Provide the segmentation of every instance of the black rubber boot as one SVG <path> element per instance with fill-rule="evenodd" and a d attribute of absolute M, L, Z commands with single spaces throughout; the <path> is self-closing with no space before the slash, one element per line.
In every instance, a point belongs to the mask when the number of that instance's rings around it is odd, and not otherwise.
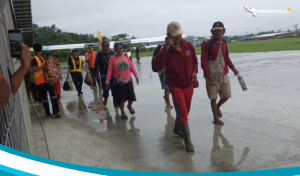
<path fill-rule="evenodd" d="M 173 131 L 173 134 L 178 136 L 182 138 L 183 138 L 183 135 L 180 127 L 180 123 L 178 118 L 176 117 L 175 123 Z"/>
<path fill-rule="evenodd" d="M 183 124 L 181 122 L 180 125 L 183 136 L 184 140 L 184 146 L 186 151 L 189 152 L 194 152 L 194 147 L 191 141 L 189 127 L 188 122 Z"/>

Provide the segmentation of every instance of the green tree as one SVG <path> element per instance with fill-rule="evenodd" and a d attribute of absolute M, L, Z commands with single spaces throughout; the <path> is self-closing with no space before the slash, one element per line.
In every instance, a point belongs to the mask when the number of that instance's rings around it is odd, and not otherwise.
<path fill-rule="evenodd" d="M 255 34 L 251 33 L 247 36 L 249 37 L 253 37 L 254 35 Z"/>
<path fill-rule="evenodd" d="M 102 36 L 102 42 L 104 40 L 108 40 L 109 42 L 109 38 L 105 36 Z"/>
<path fill-rule="evenodd" d="M 117 41 L 122 40 L 126 40 L 129 35 L 126 33 L 121 33 L 123 34 L 118 34 L 111 37 L 111 41 Z"/>
<path fill-rule="evenodd" d="M 98 38 L 91 34 L 79 34 L 75 33 L 65 32 L 60 29 L 57 28 L 56 25 L 39 27 L 37 24 L 32 24 L 33 30 L 33 34 L 34 42 L 37 42 L 42 44 L 43 45 L 62 45 L 66 44 L 83 43 L 91 43 L 98 42 Z M 43 54 L 49 53 L 55 57 L 63 61 L 67 59 L 71 54 L 71 50 L 60 50 L 56 51 L 48 51 Z M 84 49 L 81 51 L 80 49 L 80 53 L 84 51 Z"/>

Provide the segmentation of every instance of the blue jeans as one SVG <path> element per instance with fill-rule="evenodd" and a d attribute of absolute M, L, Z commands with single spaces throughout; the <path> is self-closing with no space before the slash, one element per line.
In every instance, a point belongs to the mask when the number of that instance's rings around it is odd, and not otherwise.
<path fill-rule="evenodd" d="M 159 76 L 161 84 L 162 89 L 168 89 L 169 88 L 168 85 L 165 84 L 166 76 L 165 75 L 163 76 Z"/>
<path fill-rule="evenodd" d="M 103 98 L 106 98 L 104 99 L 108 98 L 109 94 L 109 90 L 111 89 L 112 95 L 113 96 L 114 85 L 112 77 L 110 80 L 110 85 L 108 89 L 107 90 L 105 89 L 106 81 L 106 75 L 101 75 L 102 86 L 103 94 Z"/>

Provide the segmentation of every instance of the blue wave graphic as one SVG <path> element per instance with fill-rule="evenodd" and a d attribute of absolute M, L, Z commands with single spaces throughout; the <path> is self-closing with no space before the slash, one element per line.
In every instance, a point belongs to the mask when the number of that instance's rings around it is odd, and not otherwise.
<path fill-rule="evenodd" d="M 153 172 L 131 171 L 109 169 L 84 166 L 56 161 L 43 158 L 32 155 L 18 151 L 0 144 L 0 150 L 16 155 L 22 157 L 47 164 L 61 167 L 74 170 L 91 173 L 112 176 L 126 175 L 137 176 L 144 175 L 148 176 L 159 175 L 165 175 L 169 176 L 173 175 L 177 176 L 187 175 L 192 176 L 196 175 L 205 176 L 221 176 L 225 175 L 226 176 L 230 175 L 237 176 L 243 175 L 248 176 L 261 176 L 259 175 L 267 176 L 271 175 L 274 176 L 278 175 L 283 176 L 300 176 L 300 167 L 287 168 L 281 169 L 264 170 L 256 171 L 231 172 L 215 173 L 175 173 Z M 0 170 L 4 171 L 0 166 Z M 27 176 L 33 176 L 31 175 L 33 174 L 29 175 Z"/>
<path fill-rule="evenodd" d="M 38 176 L 33 174 L 28 173 L 18 170 L 4 166 L 0 164 L 0 174 L 2 176 Z M 4 172 L 1 173 L 1 171 L 2 171 Z"/>

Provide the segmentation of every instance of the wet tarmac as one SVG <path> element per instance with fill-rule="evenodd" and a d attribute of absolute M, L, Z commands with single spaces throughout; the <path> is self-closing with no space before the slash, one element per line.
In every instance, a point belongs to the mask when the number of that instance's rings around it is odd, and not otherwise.
<path fill-rule="evenodd" d="M 140 78 L 140 85 L 135 85 L 135 90 L 137 101 L 133 103 L 136 113 L 133 117 L 126 108 L 129 120 L 123 120 L 116 114 L 111 97 L 106 109 L 102 104 L 101 90 L 88 88 L 87 84 L 83 86 L 84 96 L 78 97 L 75 91 L 62 91 L 62 97 L 60 105 L 63 118 L 57 119 L 44 117 L 44 112 L 41 105 L 36 106 L 42 117 L 47 137 L 52 159 L 65 162 L 96 167 L 126 170 L 164 172 L 219 172 L 260 170 L 299 166 L 300 162 L 300 115 L 300 83 L 299 79 L 300 51 L 286 51 L 282 52 L 249 53 L 231 54 L 232 60 L 247 84 L 248 91 L 243 92 L 236 77 L 230 73 L 233 98 L 222 106 L 224 127 L 212 125 L 212 114 L 209 100 L 206 93 L 205 82 L 201 68 L 198 75 L 200 87 L 195 89 L 189 119 L 192 140 L 195 148 L 195 153 L 186 153 L 182 144 L 183 139 L 173 136 L 172 130 L 174 125 L 175 109 L 166 109 L 163 97 L 163 93 L 157 73 L 153 73 L 151 69 L 151 57 L 141 58 L 141 63 L 134 62 Z M 40 125 L 34 112 L 32 109 L 32 120 L 37 152 L 38 156 L 47 157 Z M 63 75 L 66 76 L 66 68 Z"/>

